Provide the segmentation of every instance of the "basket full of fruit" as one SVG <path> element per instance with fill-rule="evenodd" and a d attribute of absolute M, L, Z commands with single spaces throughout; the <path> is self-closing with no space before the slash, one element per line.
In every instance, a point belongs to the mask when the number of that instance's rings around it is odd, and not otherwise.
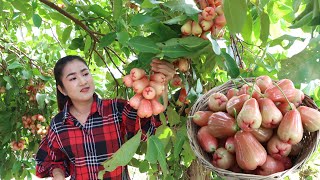
<path fill-rule="evenodd" d="M 293 173 L 302 168 L 306 161 L 316 150 L 319 142 L 320 116 L 319 109 L 312 99 L 300 90 L 295 88 L 293 82 L 288 79 L 284 79 L 277 81 L 273 80 L 268 76 L 261 76 L 256 78 L 246 78 L 234 79 L 212 89 L 198 99 L 192 107 L 189 115 L 189 119 L 187 123 L 187 131 L 191 146 L 201 164 L 206 168 L 227 179 L 281 179 Z"/>

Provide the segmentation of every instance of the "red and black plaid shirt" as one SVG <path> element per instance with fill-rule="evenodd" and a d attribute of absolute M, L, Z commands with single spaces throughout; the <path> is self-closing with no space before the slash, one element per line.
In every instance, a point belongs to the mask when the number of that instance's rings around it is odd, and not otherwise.
<path fill-rule="evenodd" d="M 69 113 L 70 103 L 67 103 L 63 111 L 57 114 L 51 121 L 50 128 L 46 137 L 42 141 L 36 156 L 37 165 L 36 168 L 36 175 L 39 177 L 52 177 L 52 170 L 55 168 L 61 168 L 65 173 L 65 177 L 71 176 L 71 179 L 84 180 L 94 180 L 98 179 L 98 172 L 103 169 L 102 163 L 114 154 L 124 142 L 124 137 L 131 138 L 140 128 L 139 118 L 136 114 L 136 110 L 131 107 L 126 100 L 116 99 L 102 100 L 94 94 L 94 101 L 92 105 L 90 114 L 84 126 Z M 161 123 L 157 118 L 152 117 L 147 119 L 140 119 L 141 123 L 141 128 L 143 132 L 142 140 L 146 140 L 146 132 L 154 133 L 156 129 Z M 119 166 L 113 172 L 105 172 L 104 179 L 114 180 L 115 179 L 128 179 L 127 168 Z"/>

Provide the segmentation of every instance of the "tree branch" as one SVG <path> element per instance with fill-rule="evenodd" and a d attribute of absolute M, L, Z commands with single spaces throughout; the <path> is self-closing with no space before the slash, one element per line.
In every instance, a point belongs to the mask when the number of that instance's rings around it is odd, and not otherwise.
<path fill-rule="evenodd" d="M 41 0 L 39 1 L 54 9 L 61 13 L 61 14 L 65 16 L 71 20 L 76 24 L 83 28 L 91 37 L 93 39 L 98 42 L 99 42 L 99 40 L 89 28 L 79 20 L 74 17 L 70 14 L 53 3 L 47 0 Z"/>

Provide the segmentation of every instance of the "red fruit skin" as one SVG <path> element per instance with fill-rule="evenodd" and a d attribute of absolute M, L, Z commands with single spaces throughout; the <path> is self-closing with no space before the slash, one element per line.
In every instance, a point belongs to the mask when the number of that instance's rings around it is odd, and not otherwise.
<path fill-rule="evenodd" d="M 213 111 L 214 112 L 222 111 L 226 111 L 226 105 L 228 101 L 228 98 L 223 94 L 219 92 L 218 92 L 211 94 L 209 97 L 208 101 L 208 105 L 209 109 Z"/>
<path fill-rule="evenodd" d="M 151 101 L 146 99 L 142 99 L 139 106 L 137 113 L 137 115 L 141 118 L 147 118 L 152 116 L 153 112 L 152 108 Z"/>
<path fill-rule="evenodd" d="M 235 141 L 233 136 L 229 137 L 226 139 L 225 146 L 224 146 L 226 150 L 233 154 L 235 153 Z"/>
<path fill-rule="evenodd" d="M 296 109 L 296 107 L 293 103 L 289 102 L 291 103 L 286 102 L 282 102 L 277 104 L 277 108 L 281 111 L 282 115 L 284 115 L 289 111 L 293 109 Z"/>
<path fill-rule="evenodd" d="M 288 79 L 282 79 L 276 84 L 280 87 L 279 88 L 276 86 L 272 86 L 266 89 L 264 93 L 266 97 L 270 98 L 272 101 L 277 102 L 286 102 L 286 100 L 285 96 L 287 97 L 289 101 L 292 101 L 294 99 L 295 95 L 295 89 L 294 85 L 292 81 Z M 279 90 L 282 89 L 282 90 L 285 95 L 284 97 L 282 93 L 282 92 Z"/>
<path fill-rule="evenodd" d="M 151 74 L 150 77 L 150 81 L 158 82 L 159 83 L 164 84 L 166 79 L 165 75 L 161 73 L 153 73 L 155 74 Z"/>
<path fill-rule="evenodd" d="M 208 125 L 209 117 L 214 113 L 211 111 L 198 111 L 194 113 L 192 117 L 192 121 L 199 126 L 202 126 L 200 127 Z"/>
<path fill-rule="evenodd" d="M 185 88 L 181 88 L 179 96 L 177 101 L 177 105 L 180 106 L 181 106 L 186 103 L 187 97 L 187 92 Z"/>
<path fill-rule="evenodd" d="M 180 71 L 184 73 L 185 73 L 189 70 L 190 66 L 188 59 L 184 58 L 182 58 L 178 60 L 178 66 L 177 64 L 179 71 Z M 199 25 L 200 29 L 201 29 L 201 28 Z"/>
<path fill-rule="evenodd" d="M 261 125 L 266 128 L 277 128 L 280 123 L 283 117 L 282 113 L 281 112 L 274 103 L 271 99 L 267 98 L 262 98 L 258 100 L 259 108 L 261 113 L 262 119 L 262 123 Z"/>
<path fill-rule="evenodd" d="M 252 131 L 252 129 L 256 129 L 260 127 L 262 122 L 262 117 L 259 108 L 257 100 L 254 98 L 250 98 L 252 99 L 247 100 L 244 104 L 236 119 L 237 123 L 242 130 L 247 131 Z"/>
<path fill-rule="evenodd" d="M 164 107 L 158 100 L 154 99 L 152 99 L 151 102 L 152 109 L 153 111 L 153 115 L 157 115 L 163 112 L 164 112 L 165 108 Z"/>
<path fill-rule="evenodd" d="M 212 38 L 213 37 L 219 38 L 223 37 L 223 36 L 225 32 L 225 31 L 222 26 L 217 26 L 219 25 L 214 24 L 211 29 Z"/>
<path fill-rule="evenodd" d="M 149 81 L 147 77 L 143 77 L 142 79 L 137 80 L 133 82 L 132 86 L 133 90 L 135 93 L 139 93 L 139 94 L 143 92 L 144 88 L 148 86 L 149 85 Z"/>
<path fill-rule="evenodd" d="M 129 74 L 123 77 L 123 83 L 124 83 L 126 87 L 132 87 L 133 81 L 130 74 Z"/>
<path fill-rule="evenodd" d="M 200 128 L 197 134 L 197 139 L 201 148 L 205 151 L 209 153 L 213 153 L 217 148 L 218 146 L 218 142 L 216 138 L 212 136 L 209 132 L 209 130 L 207 126 L 204 126 Z"/>
<path fill-rule="evenodd" d="M 251 83 L 248 84 L 250 85 L 246 84 L 245 84 L 240 88 L 238 93 L 237 94 L 237 95 L 246 94 L 251 95 L 252 93 L 252 97 L 258 100 L 260 97 L 261 99 L 261 95 L 258 93 L 261 93 L 261 91 L 259 87 L 255 84 L 254 85 Z"/>
<path fill-rule="evenodd" d="M 235 88 L 232 88 L 227 91 L 227 95 L 226 95 L 229 100 L 233 97 L 238 95 L 236 94 L 240 91 L 239 90 Z"/>
<path fill-rule="evenodd" d="M 303 134 L 303 127 L 301 119 L 301 116 L 298 110 L 296 109 L 295 109 L 287 112 L 284 116 L 279 125 L 277 132 L 278 137 L 283 141 L 293 145 L 298 143 L 302 140 Z"/>
<path fill-rule="evenodd" d="M 146 86 L 148 87 L 144 88 L 142 94 L 145 99 L 149 99 L 150 100 L 154 98 L 155 98 L 156 94 L 156 90 L 152 87 L 150 86 Z"/>
<path fill-rule="evenodd" d="M 256 78 L 256 84 L 260 89 L 262 93 L 264 93 L 266 89 L 274 85 L 271 83 L 273 83 L 272 79 L 268 76 L 267 75 L 263 75 Z"/>
<path fill-rule="evenodd" d="M 187 21 L 183 26 L 182 24 L 181 30 L 182 34 L 186 36 L 187 36 L 191 35 L 192 31 L 191 32 L 192 28 L 192 20 Z"/>
<path fill-rule="evenodd" d="M 273 129 L 267 128 L 261 126 L 261 127 L 257 129 L 253 129 L 251 132 L 258 141 L 262 143 L 265 142 L 266 142 L 272 137 L 273 133 Z"/>
<path fill-rule="evenodd" d="M 130 75 L 133 81 L 139 80 L 139 79 L 143 78 L 146 74 L 146 72 L 142 69 L 137 68 L 133 68 L 132 70 L 131 68 Z"/>
<path fill-rule="evenodd" d="M 235 140 L 236 160 L 238 164 L 242 169 L 247 170 L 254 170 L 259 166 L 263 165 L 266 161 L 267 155 L 267 153 L 265 149 L 260 143 L 250 132 L 243 131 L 239 131 L 234 135 Z"/>
<path fill-rule="evenodd" d="M 212 164 L 216 167 L 223 169 L 228 169 L 232 167 L 235 163 L 235 159 L 234 155 L 227 151 L 225 148 L 221 147 L 214 152 L 213 157 Z"/>
<path fill-rule="evenodd" d="M 200 5 L 200 9 L 202 9 L 202 10 L 208 6 L 208 5 L 206 1 L 207 0 L 196 0 L 196 2 Z"/>
<path fill-rule="evenodd" d="M 274 158 L 275 159 L 281 162 L 282 162 L 282 163 L 284 166 L 285 170 L 292 168 L 293 164 L 290 158 L 286 156 L 284 156 L 278 159 Z"/>
<path fill-rule="evenodd" d="M 213 20 L 216 16 L 217 15 L 215 11 L 215 8 L 209 6 L 205 8 L 204 8 L 202 12 L 202 15 L 203 19 L 208 21 Z"/>
<path fill-rule="evenodd" d="M 223 8 L 222 5 L 217 5 L 219 6 L 216 6 L 215 10 L 218 16 L 224 14 Z"/>
<path fill-rule="evenodd" d="M 150 81 L 149 84 L 149 86 L 154 88 L 156 92 L 156 96 L 161 96 L 163 94 L 165 86 L 164 85 L 164 84 L 153 81 Z"/>
<path fill-rule="evenodd" d="M 182 80 L 179 75 L 180 74 L 175 74 L 173 78 L 170 83 L 171 83 L 171 86 L 176 87 L 181 87 L 182 85 Z"/>
<path fill-rule="evenodd" d="M 191 31 L 192 35 L 199 37 L 202 33 L 202 29 L 199 23 L 195 21 L 194 22 L 193 20 L 192 25 Z"/>
<path fill-rule="evenodd" d="M 274 134 L 271 139 L 268 141 L 267 146 L 267 150 L 268 154 L 277 159 L 282 158 L 280 157 L 288 156 L 292 148 L 292 145 L 282 141 L 279 139 L 278 135 Z"/>
<path fill-rule="evenodd" d="M 136 94 L 131 98 L 130 98 L 129 102 L 130 106 L 137 110 L 138 109 L 142 99 L 143 99 L 143 98 L 142 94 Z"/>
<path fill-rule="evenodd" d="M 210 128 L 210 134 L 217 138 L 224 138 L 232 136 L 237 132 L 238 128 L 238 127 L 234 118 L 228 114 L 220 111 L 221 112 L 216 112 L 212 114 L 209 118 L 208 125 L 209 130 Z"/>
<path fill-rule="evenodd" d="M 291 102 L 297 107 L 301 105 L 303 100 L 304 100 L 305 96 L 303 92 L 299 89 L 296 89 L 295 92 L 293 100 Z"/>
<path fill-rule="evenodd" d="M 251 96 L 247 94 L 243 94 L 241 95 L 232 97 L 227 103 L 226 105 L 226 109 L 228 113 L 229 114 L 234 117 L 235 117 L 235 112 L 237 116 L 238 115 L 243 106 L 243 105 L 250 97 Z"/>
<path fill-rule="evenodd" d="M 215 25 L 222 27 L 226 25 L 227 24 L 226 19 L 224 14 L 220 14 L 222 15 L 217 15 L 219 16 L 215 17 L 214 22 Z"/>
<path fill-rule="evenodd" d="M 275 173 L 280 172 L 285 170 L 284 164 L 280 161 L 279 161 L 268 155 L 267 154 L 266 162 L 261 166 L 256 171 L 258 175 L 262 175 L 265 176 L 270 175 Z"/>
<path fill-rule="evenodd" d="M 200 20 L 200 25 L 203 31 L 207 31 L 211 29 L 214 23 L 213 24 L 213 20 L 202 20 L 201 22 Z"/>
<path fill-rule="evenodd" d="M 320 129 L 320 112 L 318 110 L 305 106 L 299 106 L 297 109 L 300 113 L 303 126 L 306 130 L 310 132 L 314 132 Z"/>

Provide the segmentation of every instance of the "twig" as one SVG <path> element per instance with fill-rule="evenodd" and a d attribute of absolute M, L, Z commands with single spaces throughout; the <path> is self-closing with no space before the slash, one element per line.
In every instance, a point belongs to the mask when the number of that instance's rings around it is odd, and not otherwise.
<path fill-rule="evenodd" d="M 112 58 L 109 52 L 105 49 L 109 58 L 110 59 L 112 63 L 122 75 L 123 77 L 124 75 L 124 74 L 115 63 Z"/>
<path fill-rule="evenodd" d="M 65 16 L 71 20 L 76 24 L 78 25 L 86 31 L 91 37 L 93 39 L 98 42 L 99 42 L 99 40 L 89 28 L 79 20 L 74 17 L 70 14 L 53 3 L 47 0 L 41 0 L 39 1 L 54 9 L 61 13 L 61 14 Z"/>
<path fill-rule="evenodd" d="M 230 37 L 232 44 L 231 42 L 232 45 L 230 46 L 232 46 L 234 51 L 236 52 L 234 53 L 237 58 L 238 56 L 239 62 L 240 69 L 241 67 L 243 69 L 244 66 L 240 55 L 239 51 L 237 47 L 237 43 L 235 41 L 233 36 L 231 34 Z"/>
<path fill-rule="evenodd" d="M 95 49 L 94 50 L 94 51 L 106 65 L 106 66 L 114 80 L 115 80 L 116 84 L 116 90 L 118 96 L 118 88 L 119 84 L 117 80 L 113 74 L 111 70 L 108 66 L 106 62 L 100 53 Z"/>

